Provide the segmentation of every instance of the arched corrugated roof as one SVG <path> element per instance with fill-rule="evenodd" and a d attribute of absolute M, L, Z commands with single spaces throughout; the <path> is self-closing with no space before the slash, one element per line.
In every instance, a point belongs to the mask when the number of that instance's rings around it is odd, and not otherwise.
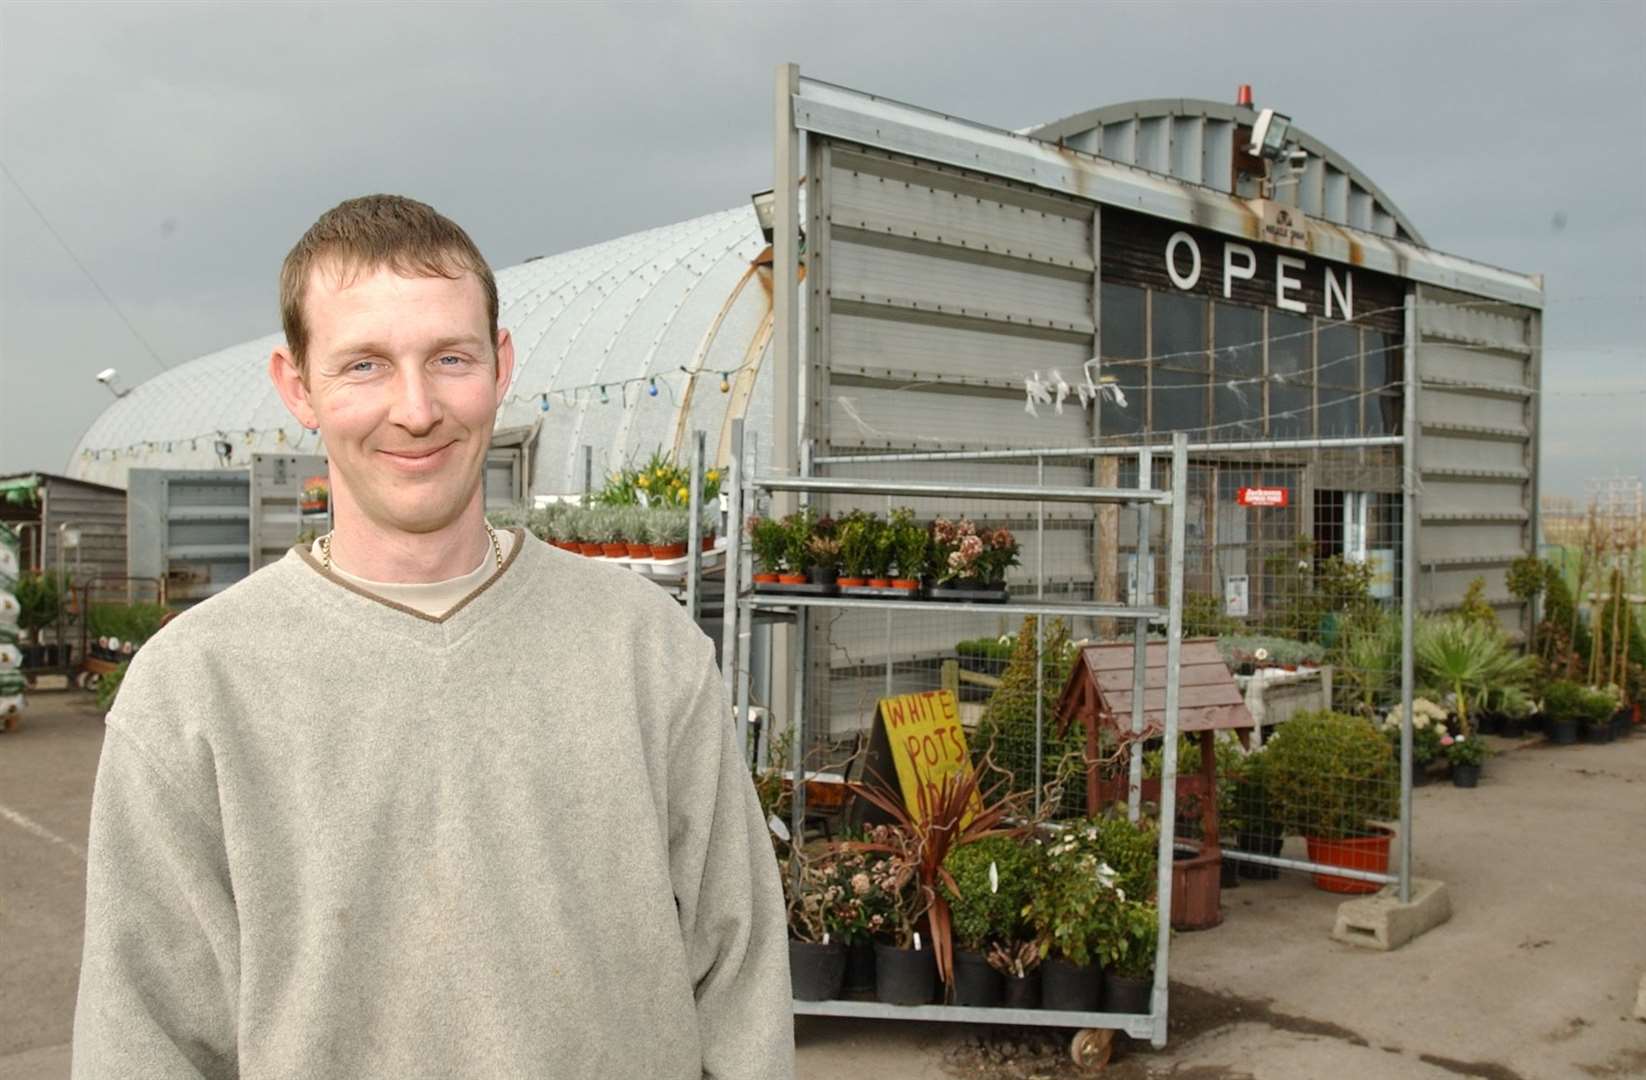
<path fill-rule="evenodd" d="M 1239 196 L 1256 197 L 1258 190 L 1236 190 L 1233 172 L 1236 127 L 1251 127 L 1259 114 L 1252 108 L 1203 99 L 1144 99 L 1084 111 L 1056 121 L 1024 129 L 1019 133 Z M 1295 206 L 1314 217 L 1423 245 L 1422 235 L 1382 190 L 1342 155 L 1294 124 L 1288 137 L 1309 153 L 1309 161 L 1297 183 L 1279 186 L 1274 199 Z"/>
<path fill-rule="evenodd" d="M 751 390 L 764 350 L 761 336 L 771 308 L 764 288 L 749 284 L 751 262 L 765 246 L 752 208 L 748 205 L 496 271 L 501 323 L 515 338 L 517 363 L 509 396 L 498 413 L 498 429 L 541 424 L 536 446 L 533 489 L 540 492 L 577 490 L 581 484 L 581 446 L 593 446 L 597 471 L 678 446 L 692 427 L 709 430 L 711 454 L 721 445 L 729 409 L 753 406 L 750 392 L 721 394 L 722 372 L 743 390 Z M 314 451 L 318 440 L 298 426 L 268 382 L 266 360 L 283 338 L 278 332 L 210 354 L 158 375 L 111 404 L 80 439 L 68 470 L 78 478 L 123 486 L 128 468 L 219 468 L 213 445 L 220 432 L 234 444 L 237 463 L 255 452 Z"/>

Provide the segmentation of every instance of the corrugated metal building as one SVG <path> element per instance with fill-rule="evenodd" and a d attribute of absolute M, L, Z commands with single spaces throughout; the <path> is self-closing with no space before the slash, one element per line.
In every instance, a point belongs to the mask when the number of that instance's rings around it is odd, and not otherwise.
<path fill-rule="evenodd" d="M 1301 163 L 1279 181 L 1246 148 L 1258 111 L 1205 100 L 1167 99 L 1112 105 L 1013 134 L 807 80 L 794 93 L 795 124 L 812 136 L 807 302 L 802 422 L 788 427 L 772 411 L 770 268 L 754 213 L 747 206 L 498 271 L 502 321 L 515 336 L 520 364 L 498 426 L 518 462 L 517 489 L 560 493 L 581 488 L 581 446 L 593 447 L 597 471 L 684 443 L 687 431 L 706 429 L 723 460 L 732 418 L 746 417 L 765 458 L 774 441 L 806 436 L 818 456 L 909 450 L 1068 447 L 1150 439 L 1182 429 L 1209 443 L 1261 443 L 1263 451 L 1200 453 L 1195 461 L 1203 555 L 1191 559 L 1191 581 L 1215 594 L 1221 576 L 1249 571 L 1252 537 L 1310 536 L 1325 551 L 1369 556 L 1396 546 L 1402 451 L 1302 449 L 1299 440 L 1401 438 L 1407 366 L 1416 372 L 1419 600 L 1428 608 L 1454 604 L 1476 574 L 1511 627 L 1521 620 L 1502 578 L 1509 559 L 1534 548 L 1542 281 L 1435 251 L 1377 184 L 1324 142 L 1293 126 L 1288 137 Z M 75 475 L 119 486 L 128 467 L 216 468 L 259 452 L 314 452 L 266 381 L 270 336 L 184 364 L 115 402 L 86 434 L 70 465 Z M 1073 384 L 1091 359 L 1127 396 L 1097 408 L 1025 411 L 1025 382 L 1058 373 Z M 1047 577 L 1072 589 L 1102 590 L 1089 532 L 1067 527 L 1047 537 Z M 1235 503 L 1238 490 L 1275 482 L 1294 492 L 1286 514 L 1256 520 Z M 1092 466 L 1062 469 L 1092 483 Z M 976 468 L 1004 479 L 1010 465 Z"/>

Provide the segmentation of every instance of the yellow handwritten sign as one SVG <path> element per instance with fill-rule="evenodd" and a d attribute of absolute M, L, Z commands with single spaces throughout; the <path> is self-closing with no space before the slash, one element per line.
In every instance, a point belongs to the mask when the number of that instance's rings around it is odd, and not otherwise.
<path fill-rule="evenodd" d="M 927 806 L 935 806 L 940 796 L 944 778 L 954 774 L 958 779 L 972 773 L 972 765 L 959 717 L 958 703 L 950 691 L 940 690 L 880 699 L 879 710 L 891 750 L 905 805 L 913 817 L 922 818 L 920 790 L 924 790 Z M 964 825 L 981 806 L 979 796 L 974 791 Z"/>

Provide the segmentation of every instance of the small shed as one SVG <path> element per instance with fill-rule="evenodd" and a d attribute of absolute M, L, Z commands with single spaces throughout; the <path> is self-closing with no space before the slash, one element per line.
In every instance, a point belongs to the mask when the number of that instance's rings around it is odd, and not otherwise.
<path fill-rule="evenodd" d="M 1191 773 L 1181 762 L 1177 786 L 1179 796 L 1198 795 L 1202 826 L 1202 843 L 1198 855 L 1175 865 L 1172 923 L 1180 929 L 1205 928 L 1219 923 L 1219 881 L 1221 854 L 1218 832 L 1214 738 L 1218 730 L 1249 732 L 1255 724 L 1234 677 L 1223 660 L 1213 639 L 1192 639 L 1180 643 L 1178 731 L 1200 742 L 1199 770 Z M 1088 760 L 1087 805 L 1093 808 L 1125 798 L 1129 777 L 1102 775 L 1098 749 L 1101 731 L 1109 730 L 1123 746 L 1138 738 L 1159 738 L 1164 728 L 1167 643 L 1151 642 L 1145 648 L 1146 673 L 1142 735 L 1132 734 L 1135 648 L 1131 643 L 1096 644 L 1084 646 L 1058 701 L 1057 721 L 1060 732 L 1073 722 L 1084 726 Z M 1158 800 L 1159 780 L 1144 781 L 1141 797 Z"/>

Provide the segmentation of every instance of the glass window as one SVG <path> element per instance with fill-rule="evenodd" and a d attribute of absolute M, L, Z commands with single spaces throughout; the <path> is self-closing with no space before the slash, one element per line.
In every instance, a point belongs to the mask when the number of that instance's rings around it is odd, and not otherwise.
<path fill-rule="evenodd" d="M 1402 378 L 1403 358 L 1403 345 L 1399 335 L 1378 331 L 1367 331 L 1365 335 L 1366 352 L 1364 362 L 1365 373 L 1364 386 L 1369 390 L 1397 387 Z"/>
<path fill-rule="evenodd" d="M 1369 435 L 1398 434 L 1402 433 L 1403 399 L 1400 393 L 1384 393 L 1368 396 L 1366 403 L 1365 433 Z"/>
<path fill-rule="evenodd" d="M 1318 360 L 1316 381 L 1320 386 L 1359 388 L 1360 329 L 1352 325 L 1340 323 L 1323 324 L 1318 331 Z"/>
<path fill-rule="evenodd" d="M 1312 411 L 1313 387 L 1295 382 L 1271 383 L 1268 389 L 1269 397 L 1269 435 L 1275 438 L 1304 438 L 1313 436 Z"/>
<path fill-rule="evenodd" d="M 1306 382 L 1312 374 L 1312 324 L 1309 318 L 1273 311 L 1269 315 L 1269 373 L 1281 375 L 1300 375 Z"/>
<path fill-rule="evenodd" d="M 1106 357 L 1140 359 L 1146 356 L 1145 317 L 1145 296 L 1143 288 L 1105 283 L 1101 287 L 1101 309 L 1102 355 Z"/>
<path fill-rule="evenodd" d="M 1358 391 L 1350 388 L 1321 386 L 1318 391 L 1318 433 L 1320 437 L 1343 437 L 1358 436 L 1360 432 L 1359 416 L 1361 396 Z"/>
<path fill-rule="evenodd" d="M 1180 370 L 1207 371 L 1207 300 L 1186 294 L 1155 291 L 1152 300 L 1151 325 L 1151 355 L 1157 368 L 1162 365 Z"/>
<path fill-rule="evenodd" d="M 1259 309 L 1227 304 L 1216 304 L 1214 314 L 1215 371 L 1220 381 L 1230 378 L 1259 377 L 1263 374 L 1262 313 Z"/>
<path fill-rule="evenodd" d="M 1229 440 L 1261 437 L 1263 429 L 1263 386 L 1259 383 L 1233 384 L 1219 381 L 1212 389 L 1214 437 L 1219 440 Z"/>
<path fill-rule="evenodd" d="M 1101 400 L 1099 422 L 1099 437 L 1106 438 L 1110 436 L 1140 434 L 1144 429 L 1144 419 L 1147 402 L 1146 383 L 1147 367 L 1141 364 L 1103 364 L 1103 374 L 1114 376 L 1118 386 L 1126 398 L 1126 404 L 1122 406 L 1106 397 Z"/>
<path fill-rule="evenodd" d="M 1151 393 L 1151 431 L 1158 433 L 1196 430 L 1204 427 L 1207 422 L 1206 393 L 1205 377 L 1202 373 L 1176 370 L 1157 366 L 1153 371 L 1153 385 Z"/>

